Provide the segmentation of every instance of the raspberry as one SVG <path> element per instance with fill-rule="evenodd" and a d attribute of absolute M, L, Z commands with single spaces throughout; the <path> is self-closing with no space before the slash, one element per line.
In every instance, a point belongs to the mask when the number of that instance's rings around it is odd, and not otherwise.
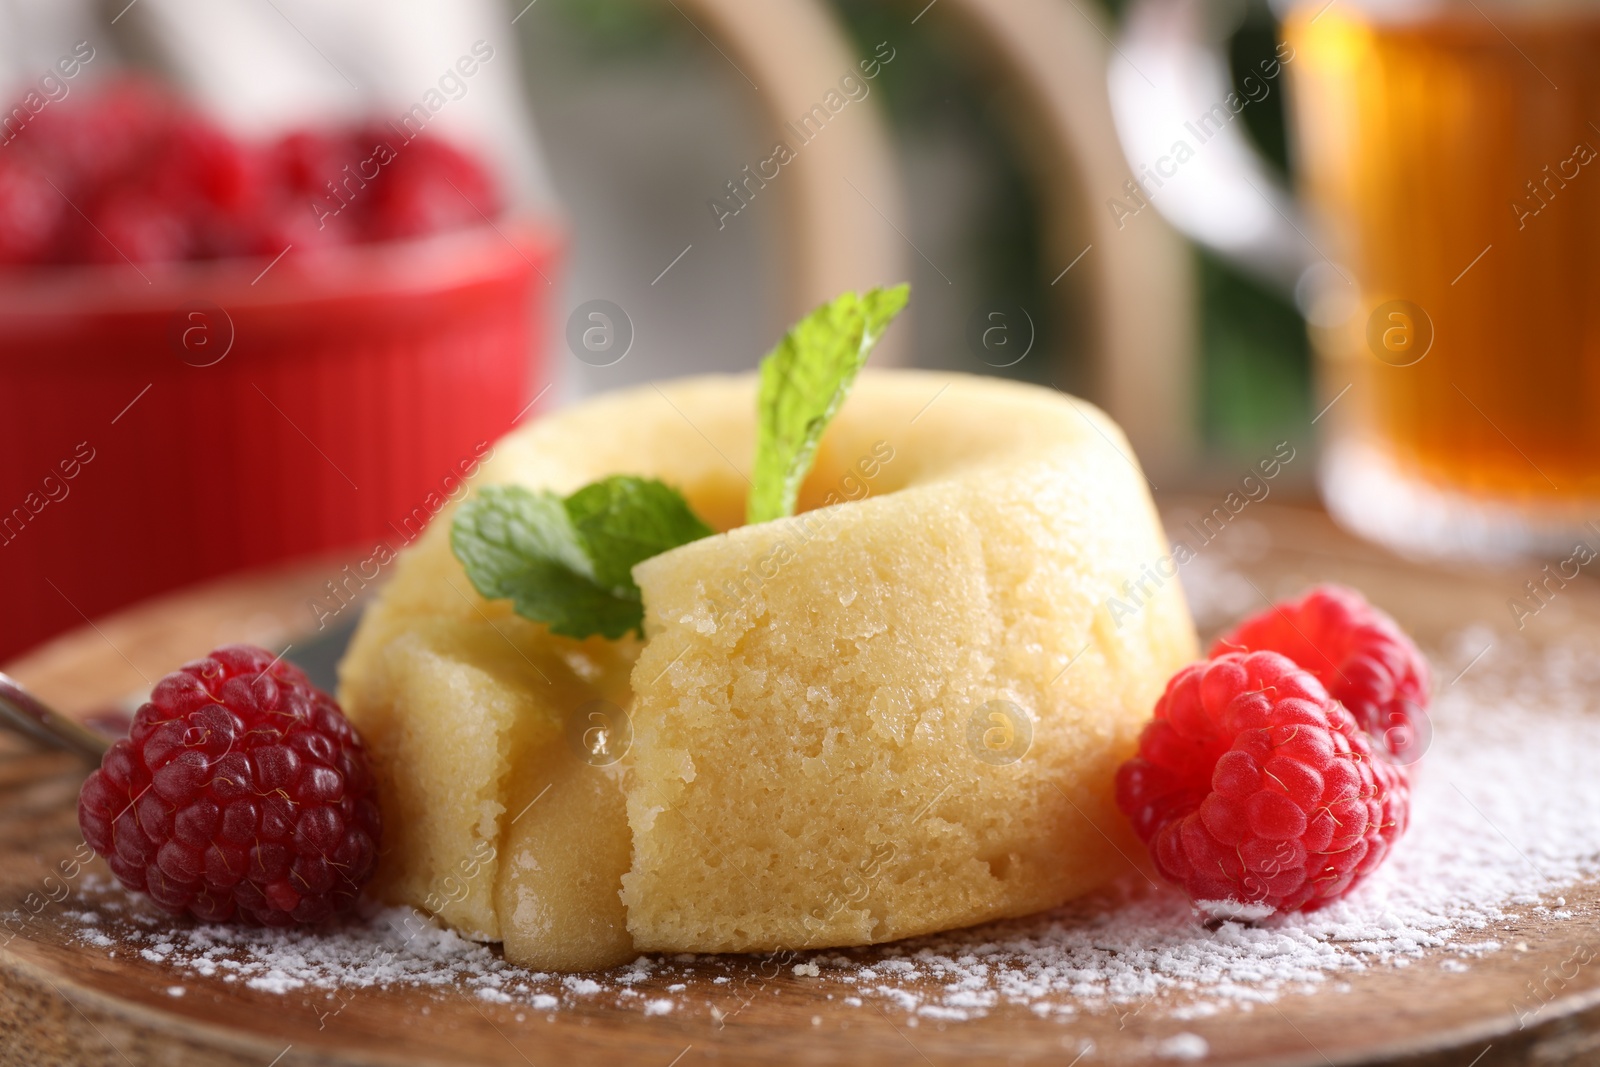
<path fill-rule="evenodd" d="M 186 258 L 191 242 L 183 212 L 150 196 L 135 192 L 119 192 L 108 196 L 97 204 L 93 213 L 98 230 L 75 227 L 81 240 L 80 255 L 90 262 L 112 263 L 121 262 L 123 256 L 136 263 L 170 262 Z"/>
<path fill-rule="evenodd" d="M 30 263 L 46 254 L 51 238 L 67 207 L 60 194 L 50 187 L 48 180 L 41 171 L 27 163 L 3 159 L 0 163 L 0 265 Z"/>
<path fill-rule="evenodd" d="M 78 812 L 83 836 L 127 888 L 149 894 L 163 909 L 207 921 L 245 920 L 273 926 L 318 922 L 349 910 L 374 870 L 381 822 L 363 744 L 335 702 L 310 684 L 303 672 L 257 647 L 228 646 L 163 678 L 136 715 L 129 737 L 115 742 L 81 789 Z"/>
<path fill-rule="evenodd" d="M 1138 754 L 1118 769 L 1117 800 L 1164 876 L 1183 885 L 1203 913 L 1260 919 L 1275 913 L 1316 909 L 1346 894 L 1381 863 L 1407 824 L 1410 794 L 1403 769 L 1373 755 L 1367 734 L 1311 673 L 1275 652 L 1229 653 L 1185 668 L 1171 679 L 1141 737 Z"/>
<path fill-rule="evenodd" d="M 486 172 L 473 160 L 444 141 L 418 139 L 399 146 L 395 157 L 374 182 L 364 220 L 370 237 L 377 240 L 411 237 L 472 225 L 498 212 L 498 198 Z M 383 139 L 375 134 L 372 141 Z"/>
<path fill-rule="evenodd" d="M 1281 603 L 1248 619 L 1215 643 L 1211 654 L 1232 651 L 1274 651 L 1286 656 L 1314 674 L 1333 697 L 1343 703 L 1376 744 L 1397 763 L 1409 764 L 1420 758 L 1427 744 L 1425 710 L 1429 700 L 1430 674 L 1426 659 L 1393 619 L 1367 602 L 1356 590 L 1325 584 L 1311 589 L 1297 600 Z"/>

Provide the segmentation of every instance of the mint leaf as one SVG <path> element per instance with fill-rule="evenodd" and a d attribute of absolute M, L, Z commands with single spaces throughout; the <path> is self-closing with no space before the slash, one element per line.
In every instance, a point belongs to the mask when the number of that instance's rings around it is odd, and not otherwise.
<path fill-rule="evenodd" d="M 823 431 L 838 411 L 858 373 L 887 326 L 907 302 L 910 287 L 904 284 L 887 289 L 876 288 L 864 294 L 848 293 L 820 307 L 796 324 L 762 362 L 759 387 L 757 443 L 746 522 L 758 523 L 794 514 L 799 488 L 810 469 Z"/>
<path fill-rule="evenodd" d="M 487 599 L 511 599 L 518 615 L 548 624 L 552 632 L 580 638 L 598 632 L 614 640 L 636 626 L 642 616 L 638 602 L 618 597 L 594 580 L 594 571 L 560 497 L 548 491 L 536 493 L 521 487 L 487 487 L 457 511 L 451 530 L 451 546 L 477 591 Z"/>
<path fill-rule="evenodd" d="M 552 632 L 580 639 L 598 633 L 613 640 L 634 629 L 642 634 L 642 597 L 630 571 L 637 562 L 711 533 L 676 491 L 658 481 L 620 476 L 589 485 L 564 500 L 550 491 L 536 492 L 517 486 L 487 487 L 457 511 L 451 530 L 451 548 L 479 593 L 489 599 L 510 599 L 517 614 L 548 625 Z"/>
<path fill-rule="evenodd" d="M 630 476 L 614 476 L 586 486 L 565 500 L 565 508 L 593 567 L 596 580 L 605 587 L 630 589 L 635 600 L 639 594 L 630 572 L 636 563 L 714 533 L 690 508 L 680 493 L 660 481 Z"/>

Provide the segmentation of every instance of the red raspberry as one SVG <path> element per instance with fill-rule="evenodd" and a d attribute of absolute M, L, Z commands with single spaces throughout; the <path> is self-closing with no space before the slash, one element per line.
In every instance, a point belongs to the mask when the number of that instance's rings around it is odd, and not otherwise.
<path fill-rule="evenodd" d="M 1344 895 L 1380 864 L 1407 825 L 1409 794 L 1403 770 L 1373 755 L 1367 735 L 1312 674 L 1274 652 L 1226 654 L 1185 668 L 1172 678 L 1141 737 L 1138 754 L 1118 769 L 1116 798 L 1164 876 L 1183 885 L 1199 908 L 1207 914 L 1251 918 L 1320 907 Z"/>
<path fill-rule="evenodd" d="M 48 179 L 42 171 L 25 161 L 0 158 L 0 265 L 25 264 L 36 261 L 48 253 L 52 239 L 68 207 L 61 193 L 51 187 Z"/>
<path fill-rule="evenodd" d="M 79 821 L 84 837 L 128 889 L 145 892 L 166 910 L 207 921 L 246 920 L 273 926 L 318 922 L 349 910 L 375 867 L 380 821 L 363 744 L 335 702 L 310 684 L 303 672 L 257 647 L 228 646 L 163 678 L 137 714 L 129 737 L 115 743 L 79 793 Z"/>
<path fill-rule="evenodd" d="M 326 183 L 340 177 L 342 167 L 362 159 L 349 138 L 322 130 L 307 129 L 290 132 L 271 145 L 267 152 L 267 160 L 279 185 L 305 209 L 305 200 L 326 193 Z"/>
<path fill-rule="evenodd" d="M 75 219 L 70 231 L 78 241 L 77 258 L 88 262 L 121 263 L 124 256 L 135 263 L 172 262 L 186 258 L 192 245 L 186 209 L 137 191 L 120 190 L 103 199 L 91 209 L 94 224 L 78 226 Z"/>
<path fill-rule="evenodd" d="M 1299 599 L 1281 603 L 1248 619 L 1215 643 L 1211 655 L 1233 651 L 1274 651 L 1286 656 L 1315 675 L 1333 697 L 1342 702 L 1378 746 L 1398 763 L 1411 764 L 1421 757 L 1428 743 L 1425 710 L 1429 701 L 1430 673 L 1426 659 L 1390 616 L 1368 603 L 1358 592 L 1341 586 L 1323 585 L 1312 588 Z"/>
<path fill-rule="evenodd" d="M 169 126 L 176 106 L 170 96 L 150 81 L 134 77 L 118 77 L 91 90 L 73 92 L 67 99 L 45 108 L 6 151 L 26 153 L 48 172 L 58 188 L 86 211 L 89 203 L 111 187 L 122 187 L 142 173 L 160 154 L 152 151 L 155 140 Z M 77 253 L 66 247 L 57 250 L 60 261 L 76 260 Z"/>
<path fill-rule="evenodd" d="M 493 218 L 500 212 L 499 197 L 491 178 L 480 163 L 442 140 L 420 138 L 394 145 L 395 156 L 374 181 L 364 215 L 367 239 L 384 240 L 413 237 L 481 224 L 483 218 Z M 393 141 L 374 133 L 371 139 Z"/>

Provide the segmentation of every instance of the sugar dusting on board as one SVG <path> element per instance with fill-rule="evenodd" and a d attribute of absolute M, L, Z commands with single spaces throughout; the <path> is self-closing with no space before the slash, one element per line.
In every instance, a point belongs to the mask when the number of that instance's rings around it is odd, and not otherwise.
<path fill-rule="evenodd" d="M 1485 631 L 1463 633 L 1452 649 L 1433 651 L 1441 689 L 1433 711 L 1433 742 L 1417 776 L 1411 828 L 1387 865 L 1350 897 L 1319 912 L 1253 925 L 1227 922 L 1210 929 L 1198 923 L 1181 893 L 1135 876 L 1095 897 L 1049 914 L 868 949 L 779 954 L 773 957 L 645 956 L 629 966 L 590 976 L 543 975 L 507 965 L 492 949 L 463 940 L 406 909 L 382 909 L 331 931 L 284 932 L 176 924 L 102 880 L 85 879 L 70 907 L 79 940 L 113 954 L 138 956 L 167 968 L 169 982 L 222 981 L 273 994 L 297 994 L 323 1017 L 374 988 L 397 987 L 466 993 L 538 1017 L 601 1001 L 646 1016 L 684 1014 L 726 1020 L 777 980 L 805 982 L 840 1010 L 894 1010 L 910 1025 L 960 1021 L 1018 1007 L 1061 1022 L 1083 1013 L 1149 1014 L 1180 1020 L 1245 1009 L 1294 992 L 1337 991 L 1352 973 L 1369 968 L 1419 966 L 1464 971 L 1483 953 L 1515 950 L 1497 937 L 1514 918 L 1567 919 L 1563 890 L 1600 872 L 1600 779 L 1590 768 L 1600 748 L 1600 715 L 1592 705 L 1600 670 L 1584 647 L 1558 646 L 1536 651 Z M 1155 1051 L 1177 1062 L 1206 1055 L 1204 1039 L 1182 1032 Z"/>

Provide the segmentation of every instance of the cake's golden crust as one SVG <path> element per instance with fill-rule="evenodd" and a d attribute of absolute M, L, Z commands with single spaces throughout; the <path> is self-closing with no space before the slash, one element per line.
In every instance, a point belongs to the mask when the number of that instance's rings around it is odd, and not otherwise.
<path fill-rule="evenodd" d="M 1160 575 L 1161 530 L 1119 429 L 1092 407 L 1047 390 L 984 379 L 913 372 L 866 373 L 826 437 L 800 503 L 810 513 L 713 537 L 649 560 L 635 569 L 646 603 L 647 646 L 557 639 L 476 596 L 447 547 L 448 511 L 402 560 L 343 668 L 342 699 L 382 760 L 402 706 L 418 708 L 380 669 L 424 619 L 477 627 L 477 644 L 454 642 L 455 656 L 474 671 L 496 638 L 535 662 L 555 661 L 567 674 L 529 687 L 523 715 L 557 720 L 602 689 L 623 704 L 631 658 L 634 742 L 625 776 L 577 778 L 571 806 L 593 817 L 542 821 L 537 851 L 518 844 L 507 792 L 526 793 L 528 779 L 485 757 L 448 761 L 453 790 L 499 795 L 496 890 L 473 902 L 495 912 L 476 932 L 505 936 L 510 958 L 575 968 L 623 957 L 616 903 L 603 892 L 555 895 L 506 858 L 596 854 L 589 885 L 622 887 L 632 941 L 645 950 L 717 951 L 867 943 L 1041 909 L 1089 889 L 1123 867 L 1128 835 L 1111 799 L 1111 778 L 1169 675 L 1195 654 L 1194 636 L 1175 578 Z M 568 491 L 612 472 L 656 476 L 676 485 L 717 529 L 739 522 L 753 434 L 754 377 L 695 379 L 605 397 L 535 423 L 503 440 L 476 480 Z M 393 824 L 383 883 L 408 902 L 450 865 L 438 851 L 450 829 Z M 505 701 L 488 689 L 451 710 L 528 753 L 509 757 L 519 770 L 536 765 L 538 740 L 493 708 Z M 444 755 L 412 747 L 385 780 L 435 789 Z M 1138 610 L 1113 622 L 1105 604 L 1129 581 L 1142 584 Z M 626 793 L 627 827 L 603 813 L 620 810 L 619 780 Z M 618 846 L 631 837 L 631 867 Z"/>

